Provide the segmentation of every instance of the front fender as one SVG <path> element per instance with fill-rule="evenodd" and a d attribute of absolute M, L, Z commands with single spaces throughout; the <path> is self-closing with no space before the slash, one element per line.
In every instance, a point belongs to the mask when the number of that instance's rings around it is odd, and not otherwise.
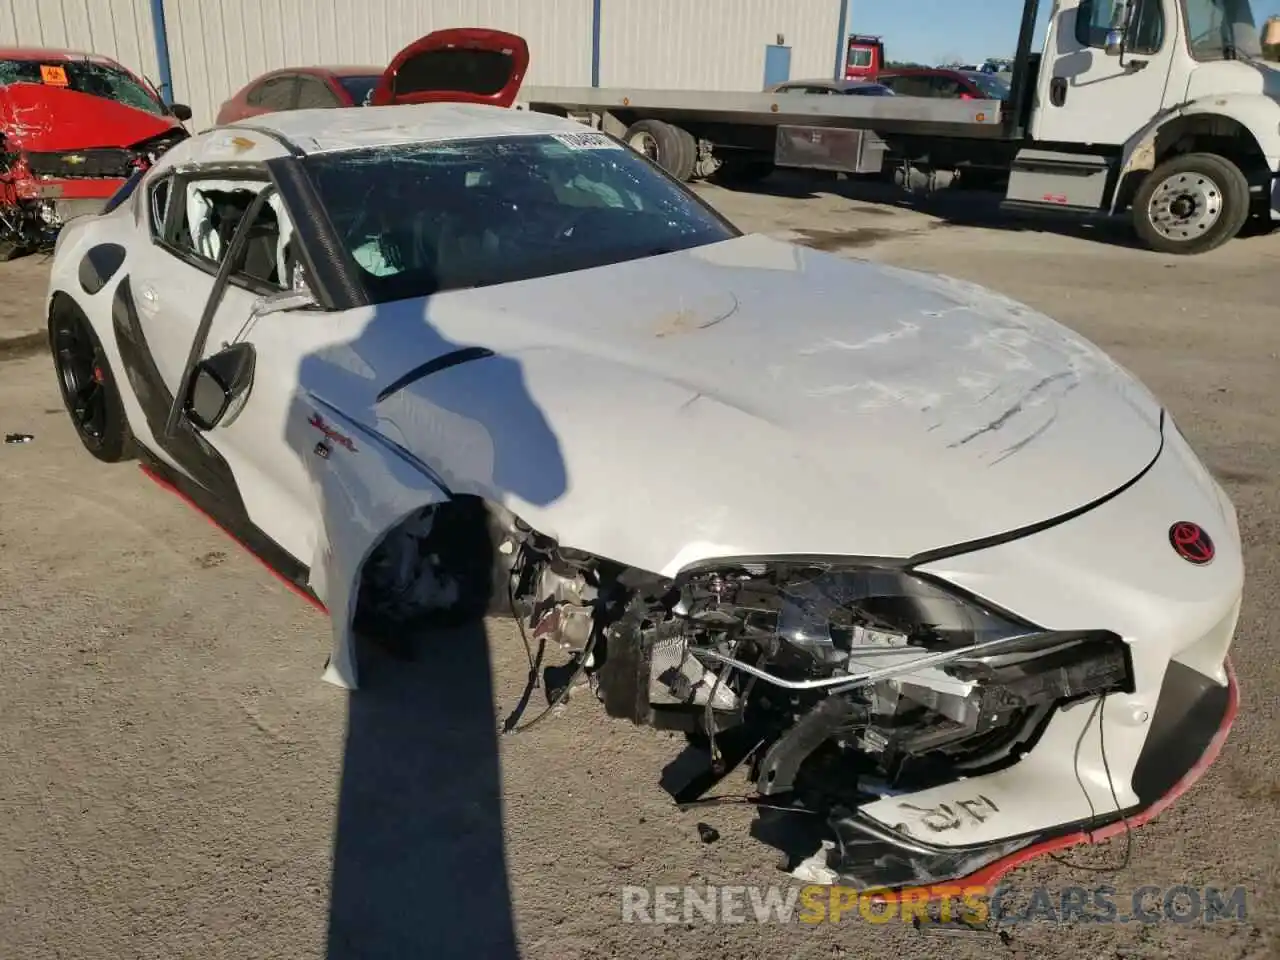
<path fill-rule="evenodd" d="M 1271 171 L 1280 170 L 1280 103 L 1268 96 L 1257 94 L 1235 93 L 1202 98 L 1188 102 L 1156 116 L 1129 139 L 1123 149 L 1118 183 L 1123 183 L 1132 172 L 1153 169 L 1157 160 L 1155 149 L 1157 138 L 1162 131 L 1183 118 L 1220 118 L 1240 125 L 1252 136 Z M 1113 193 L 1111 213 L 1115 214 L 1121 197 L 1121 190 Z"/>
<path fill-rule="evenodd" d="M 364 562 L 388 531 L 425 506 L 443 502 L 449 495 L 431 471 L 412 456 L 357 424 L 323 401 L 311 395 L 306 417 L 324 438 L 307 459 L 320 506 L 322 528 L 312 565 L 312 588 L 329 611 L 333 634 L 332 652 L 323 677 L 325 681 L 350 690 L 359 687 L 352 626 L 360 576 Z"/>

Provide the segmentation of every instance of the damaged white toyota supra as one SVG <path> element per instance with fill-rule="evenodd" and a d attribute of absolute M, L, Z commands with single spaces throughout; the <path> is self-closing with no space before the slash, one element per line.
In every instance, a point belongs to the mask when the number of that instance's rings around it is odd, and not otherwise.
<path fill-rule="evenodd" d="M 800 811 L 829 830 L 831 875 L 866 888 L 993 876 L 1038 852 L 1127 830 L 1152 817 L 1188 787 L 1216 756 L 1236 713 L 1236 686 L 1227 657 L 1242 597 L 1243 567 L 1235 509 L 1154 397 L 1096 348 L 1036 311 L 964 282 L 829 255 L 740 231 L 634 150 L 570 120 L 510 108 L 529 59 L 523 40 L 491 30 L 433 33 L 396 57 L 368 108 L 271 114 L 190 137 L 130 181 L 102 215 L 72 222 L 59 236 L 47 305 L 51 348 L 64 399 L 85 447 L 105 462 L 133 457 L 204 510 L 331 616 L 334 643 L 325 678 L 356 688 L 355 636 L 429 637 L 431 625 L 500 612 L 594 689 L 608 716 L 687 734 L 707 765 L 676 797 L 696 801 L 731 771 L 746 773 L 771 817 Z"/>

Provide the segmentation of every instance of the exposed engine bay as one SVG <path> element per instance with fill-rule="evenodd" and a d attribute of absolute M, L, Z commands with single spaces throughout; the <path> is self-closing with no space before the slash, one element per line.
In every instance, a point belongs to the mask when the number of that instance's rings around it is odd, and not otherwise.
<path fill-rule="evenodd" d="M 564 548 L 515 522 L 509 529 L 489 520 L 490 540 L 500 561 L 489 582 L 520 626 L 530 651 L 531 681 L 547 650 L 559 650 L 571 660 L 560 682 L 547 682 L 548 712 L 565 699 L 574 683 L 586 679 L 609 716 L 688 735 L 692 749 L 705 750 L 705 770 L 673 793 L 678 804 L 695 802 L 740 766 L 768 806 L 827 816 L 890 795 L 916 791 L 1015 764 L 1033 744 L 1058 706 L 1134 687 L 1128 646 L 1107 631 L 1046 632 L 913 571 L 831 558 L 724 561 L 667 579 Z M 445 546 L 479 518 L 461 524 L 453 508 L 434 515 L 430 509 L 389 536 L 368 563 L 361 604 L 381 620 L 386 633 L 436 612 L 480 611 L 482 550 L 463 558 Z"/>

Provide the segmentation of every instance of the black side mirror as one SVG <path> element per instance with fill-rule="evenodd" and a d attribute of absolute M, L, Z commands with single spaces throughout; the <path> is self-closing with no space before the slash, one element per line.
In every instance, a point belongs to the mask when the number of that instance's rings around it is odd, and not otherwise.
<path fill-rule="evenodd" d="M 169 106 L 169 112 L 180 121 L 185 123 L 191 119 L 193 115 L 191 107 L 185 104 L 176 103 Z"/>
<path fill-rule="evenodd" d="M 201 431 L 211 430 L 221 423 L 238 399 L 244 396 L 252 385 L 256 355 L 251 343 L 241 342 L 198 362 L 194 369 L 190 388 L 184 400 L 183 409 L 190 423 Z"/>
<path fill-rule="evenodd" d="M 210 366 L 206 360 L 197 365 L 189 394 L 184 405 L 186 415 L 197 429 L 204 431 L 212 430 L 221 420 L 232 402 L 231 389 Z"/>

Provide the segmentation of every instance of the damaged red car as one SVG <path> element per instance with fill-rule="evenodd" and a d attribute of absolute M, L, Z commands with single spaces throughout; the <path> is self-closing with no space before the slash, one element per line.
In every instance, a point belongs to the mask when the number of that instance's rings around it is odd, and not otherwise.
<path fill-rule="evenodd" d="M 182 123 L 192 117 L 189 106 L 165 104 L 152 85 L 107 56 L 62 50 L 0 47 L 0 261 L 53 244 L 60 226 L 72 217 L 99 212 L 136 168 L 146 167 L 171 146 L 189 135 Z"/>

